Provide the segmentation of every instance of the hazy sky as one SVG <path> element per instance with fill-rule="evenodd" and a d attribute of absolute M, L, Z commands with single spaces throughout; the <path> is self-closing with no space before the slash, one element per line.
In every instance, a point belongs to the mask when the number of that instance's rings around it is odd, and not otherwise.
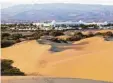
<path fill-rule="evenodd" d="M 0 0 L 0 4 L 1 3 L 3 7 L 12 5 L 21 4 L 28 4 L 41 3 L 74 3 L 87 4 L 96 4 L 109 5 L 113 5 L 113 0 Z"/>

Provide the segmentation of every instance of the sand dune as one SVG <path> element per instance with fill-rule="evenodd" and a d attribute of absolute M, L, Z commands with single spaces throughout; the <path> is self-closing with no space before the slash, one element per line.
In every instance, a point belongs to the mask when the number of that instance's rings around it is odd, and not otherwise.
<path fill-rule="evenodd" d="M 69 46 L 65 46 L 63 47 L 67 49 L 66 50 L 59 52 L 54 52 L 54 53 L 48 50 L 52 47 L 50 45 L 46 45 L 38 44 L 35 40 L 23 42 L 20 43 L 7 48 L 3 48 L 2 51 L 2 58 L 14 60 L 14 64 L 13 65 L 21 69 L 21 71 L 25 72 L 27 74 L 37 75 L 46 76 L 61 77 L 80 78 L 98 80 L 109 81 L 113 82 L 113 41 L 104 41 L 104 39 L 100 37 L 93 37 L 91 38 L 83 39 L 83 40 L 72 43 L 74 44 Z"/>
<path fill-rule="evenodd" d="M 98 33 L 99 32 L 104 33 L 109 32 L 109 31 L 113 33 L 113 30 L 111 30 L 107 29 L 109 30 L 92 30 L 82 31 L 82 33 L 87 35 L 89 32 Z"/>

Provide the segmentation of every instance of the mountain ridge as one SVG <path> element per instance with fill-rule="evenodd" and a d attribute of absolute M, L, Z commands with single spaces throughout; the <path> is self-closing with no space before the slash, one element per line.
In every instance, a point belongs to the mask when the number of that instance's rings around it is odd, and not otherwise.
<path fill-rule="evenodd" d="M 79 4 L 57 3 L 51 3 L 47 4 L 23 4 L 14 6 L 7 8 L 2 9 L 1 12 L 2 19 L 0 20 L 3 22 L 11 22 L 28 21 L 32 22 L 43 21 L 51 20 L 62 21 L 69 21 L 69 20 L 73 21 L 77 21 L 82 20 L 87 22 L 91 22 L 95 21 L 98 22 L 98 21 L 102 22 L 104 21 L 113 22 L 113 13 L 112 9 L 113 11 L 113 6 L 109 5 L 95 5 Z"/>

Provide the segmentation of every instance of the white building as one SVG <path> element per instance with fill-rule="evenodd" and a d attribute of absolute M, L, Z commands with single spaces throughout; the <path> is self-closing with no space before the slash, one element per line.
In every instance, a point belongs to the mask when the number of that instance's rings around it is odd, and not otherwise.
<path fill-rule="evenodd" d="M 105 22 L 91 22 L 89 23 L 83 23 L 86 25 L 93 25 L 91 24 L 98 25 L 107 25 L 109 23 Z"/>
<path fill-rule="evenodd" d="M 100 26 L 102 25 L 106 25 L 109 23 L 105 22 L 84 22 L 81 20 L 77 22 L 67 21 L 61 22 L 57 22 L 54 20 L 51 22 L 47 22 L 37 23 L 33 23 L 33 24 L 38 26 L 40 29 L 45 30 L 49 30 L 53 28 L 57 30 L 71 29 L 73 28 L 69 26 L 71 26 L 83 24 L 86 25 L 92 25 L 92 24 Z"/>

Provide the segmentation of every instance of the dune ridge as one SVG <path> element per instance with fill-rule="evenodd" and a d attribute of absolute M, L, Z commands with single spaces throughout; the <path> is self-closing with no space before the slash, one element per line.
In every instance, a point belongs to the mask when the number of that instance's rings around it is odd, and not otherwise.
<path fill-rule="evenodd" d="M 29 75 L 38 75 L 45 76 L 60 77 L 79 78 L 89 79 L 98 80 L 108 81 L 113 82 L 113 45 L 113 41 L 104 41 L 104 39 L 100 37 L 91 37 L 93 38 L 89 38 L 85 39 L 75 42 L 71 45 L 62 47 L 64 48 L 68 48 L 66 50 L 59 52 L 53 53 L 49 50 L 51 47 L 51 45 L 39 44 L 34 40 L 23 42 L 20 43 L 7 48 L 3 48 L 2 51 L 2 58 L 14 60 L 14 64 L 13 65 L 17 67 L 22 71 Z"/>

